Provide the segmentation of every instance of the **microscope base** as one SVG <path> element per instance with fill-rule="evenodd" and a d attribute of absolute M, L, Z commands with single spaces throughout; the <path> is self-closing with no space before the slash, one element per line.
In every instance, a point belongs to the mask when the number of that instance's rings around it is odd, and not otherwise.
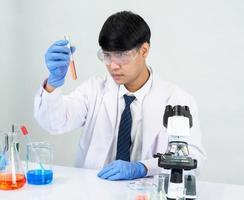
<path fill-rule="evenodd" d="M 188 200 L 192 200 L 197 198 L 196 193 L 196 183 L 195 176 L 189 175 L 185 175 L 184 177 L 186 192 L 186 198 L 184 199 Z M 169 179 L 169 175 L 167 174 L 165 174 L 165 188 L 166 196 L 167 196 L 168 190 Z M 167 199 L 170 200 L 174 200 L 176 199 L 169 198 L 167 197 Z"/>

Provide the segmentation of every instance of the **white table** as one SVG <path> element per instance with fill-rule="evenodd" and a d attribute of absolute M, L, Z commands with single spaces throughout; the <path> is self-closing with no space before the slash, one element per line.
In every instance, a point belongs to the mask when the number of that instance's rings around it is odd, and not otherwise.
<path fill-rule="evenodd" d="M 21 199 L 28 200 L 60 200 L 64 199 L 73 200 L 127 200 L 127 185 L 129 181 L 109 181 L 100 179 L 96 175 L 98 171 L 92 170 L 83 169 L 68 167 L 58 166 L 54 166 L 54 180 L 52 184 L 40 186 L 28 185 L 27 183 L 24 187 L 17 190 L 10 191 L 6 191 L 0 190 L 0 200 L 17 200 Z M 244 186 L 223 184 L 204 182 L 197 182 L 198 195 L 198 199 L 203 200 L 219 200 L 244 199 L 242 193 L 244 193 Z"/>

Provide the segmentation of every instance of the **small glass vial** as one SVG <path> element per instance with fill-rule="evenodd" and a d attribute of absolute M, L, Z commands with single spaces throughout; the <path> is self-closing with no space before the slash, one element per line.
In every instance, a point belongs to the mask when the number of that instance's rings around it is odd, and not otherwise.
<path fill-rule="evenodd" d="M 27 181 L 29 184 L 38 185 L 42 185 L 51 183 L 53 179 L 52 161 L 53 159 L 53 146 L 48 143 L 42 142 L 33 142 L 27 144 L 27 161 L 26 165 L 27 169 Z"/>

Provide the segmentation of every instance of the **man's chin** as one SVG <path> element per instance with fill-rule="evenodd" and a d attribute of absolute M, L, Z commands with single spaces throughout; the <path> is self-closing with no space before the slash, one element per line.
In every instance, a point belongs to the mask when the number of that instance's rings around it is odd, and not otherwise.
<path fill-rule="evenodd" d="M 126 83 L 123 81 L 118 81 L 114 80 L 116 84 L 120 85 L 124 85 Z"/>
<path fill-rule="evenodd" d="M 123 76 L 119 77 L 114 77 L 113 75 L 113 80 L 118 84 L 125 84 L 125 79 L 124 81 Z"/>

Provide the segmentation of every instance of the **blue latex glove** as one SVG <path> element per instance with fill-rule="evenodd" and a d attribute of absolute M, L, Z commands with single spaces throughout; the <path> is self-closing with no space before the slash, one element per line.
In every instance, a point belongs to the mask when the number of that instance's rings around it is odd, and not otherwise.
<path fill-rule="evenodd" d="M 54 43 L 54 44 L 50 46 L 45 55 L 45 61 L 50 74 L 47 83 L 56 88 L 62 86 L 64 83 L 65 77 L 69 66 L 71 53 L 74 53 L 75 49 L 74 47 L 71 47 L 71 51 L 67 46 L 68 42 L 67 40 L 59 40 Z"/>
<path fill-rule="evenodd" d="M 7 162 L 5 156 L 2 154 L 0 154 L 0 170 L 4 170 L 7 164 Z"/>
<path fill-rule="evenodd" d="M 147 169 L 142 163 L 138 162 L 129 162 L 121 160 L 116 160 L 104 167 L 97 175 L 99 177 L 103 179 L 114 180 L 128 180 L 145 177 L 147 173 Z"/>

